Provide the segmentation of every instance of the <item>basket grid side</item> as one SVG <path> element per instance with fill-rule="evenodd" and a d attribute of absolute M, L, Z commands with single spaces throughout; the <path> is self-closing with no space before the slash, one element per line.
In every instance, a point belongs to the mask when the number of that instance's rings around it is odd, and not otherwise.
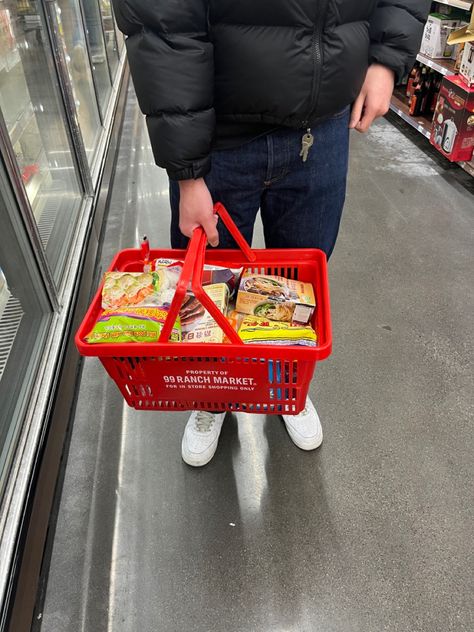
<path fill-rule="evenodd" d="M 178 410 L 195 409 L 271 413 L 294 412 L 302 409 L 315 363 L 302 361 L 245 357 L 240 358 L 190 357 L 158 357 L 116 357 L 101 359 L 109 375 L 113 378 L 129 405 L 137 409 L 154 410 Z M 207 373 L 231 376 L 227 378 L 215 376 L 213 382 Z M 237 386 L 241 383 L 253 384 L 254 388 Z M 224 368 L 210 371 L 208 367 L 220 367 Z M 219 386 L 223 383 L 235 386 Z M 240 401 L 234 401 L 237 395 Z"/>
<path fill-rule="evenodd" d="M 245 266 L 245 271 L 254 274 L 277 276 L 279 276 L 295 280 L 298 280 L 299 274 L 298 267 L 294 266 Z"/>

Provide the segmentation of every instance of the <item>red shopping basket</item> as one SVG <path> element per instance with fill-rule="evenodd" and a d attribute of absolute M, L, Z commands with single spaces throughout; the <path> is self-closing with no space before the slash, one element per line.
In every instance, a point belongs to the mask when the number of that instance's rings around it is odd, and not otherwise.
<path fill-rule="evenodd" d="M 317 361 L 327 358 L 331 354 L 332 341 L 326 257 L 322 251 L 315 249 L 279 249 L 251 250 L 222 205 L 218 204 L 216 210 L 241 250 L 206 250 L 206 235 L 201 228 L 195 230 L 187 250 L 151 250 L 151 258 L 170 258 L 184 260 L 183 269 L 169 314 L 157 343 L 88 344 L 84 337 L 90 332 L 101 312 L 101 285 L 75 337 L 76 345 L 81 355 L 98 357 L 130 406 L 142 410 L 184 410 L 243 411 L 251 413 L 273 413 L 298 414 L 304 407 L 307 394 Z M 317 305 L 312 321 L 318 335 L 318 347 L 255 345 L 244 345 L 238 335 L 202 288 L 202 272 L 205 263 L 234 268 L 243 267 L 255 273 L 277 275 L 312 283 L 315 290 Z M 195 295 L 227 335 L 230 343 L 212 344 L 196 342 L 177 343 L 169 341 L 172 328 L 180 309 L 190 282 Z M 143 265 L 141 249 L 127 249 L 118 253 L 110 265 L 109 271 L 143 271 Z"/>

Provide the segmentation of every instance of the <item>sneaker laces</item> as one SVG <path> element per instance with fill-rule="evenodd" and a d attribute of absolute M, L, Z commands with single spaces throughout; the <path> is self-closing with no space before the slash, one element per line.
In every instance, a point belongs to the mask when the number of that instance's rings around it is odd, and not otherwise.
<path fill-rule="evenodd" d="M 198 432 L 202 433 L 206 433 L 210 431 L 215 421 L 215 415 L 206 411 L 198 411 L 196 416 L 195 423 L 195 427 Z"/>

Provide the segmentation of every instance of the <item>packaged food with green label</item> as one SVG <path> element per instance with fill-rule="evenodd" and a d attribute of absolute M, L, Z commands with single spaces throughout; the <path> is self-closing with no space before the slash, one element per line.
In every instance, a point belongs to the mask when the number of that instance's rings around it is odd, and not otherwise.
<path fill-rule="evenodd" d="M 108 309 L 103 310 L 92 330 L 86 337 L 86 341 L 91 344 L 102 343 L 128 343 L 132 342 L 143 343 L 158 342 L 163 326 L 169 311 L 168 306 L 148 307 Z M 173 342 L 182 342 L 181 325 L 179 316 L 174 325 L 170 339 Z"/>

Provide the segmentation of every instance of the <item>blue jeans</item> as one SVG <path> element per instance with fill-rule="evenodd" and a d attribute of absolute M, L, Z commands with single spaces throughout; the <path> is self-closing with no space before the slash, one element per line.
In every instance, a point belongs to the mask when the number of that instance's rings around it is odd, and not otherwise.
<path fill-rule="evenodd" d="M 304 131 L 282 129 L 256 139 L 236 149 L 214 151 L 212 155 L 212 169 L 205 179 L 214 201 L 224 204 L 247 241 L 251 244 L 256 216 L 260 208 L 264 231 L 265 241 L 267 248 L 321 248 L 329 258 L 336 242 L 345 199 L 348 164 L 349 134 L 349 107 L 339 114 L 313 128 L 314 143 L 305 164 L 300 156 L 302 138 Z M 185 248 L 188 240 L 179 231 L 179 185 L 175 182 L 170 182 L 170 198 L 172 211 L 171 242 L 173 248 Z M 234 241 L 220 221 L 219 225 L 220 247 L 235 248 Z"/>

